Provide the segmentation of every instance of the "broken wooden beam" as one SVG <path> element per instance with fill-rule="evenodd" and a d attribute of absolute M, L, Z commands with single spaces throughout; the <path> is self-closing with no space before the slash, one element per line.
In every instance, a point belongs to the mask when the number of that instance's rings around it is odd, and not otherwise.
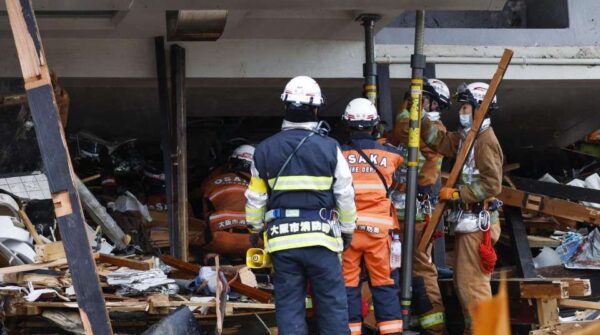
<path fill-rule="evenodd" d="M 6 7 L 24 80 L 24 84 L 35 128 L 36 136 L 49 186 L 62 239 L 66 250 L 74 287 L 81 304 L 79 310 L 86 333 L 105 334 L 113 334 L 101 289 L 90 247 L 86 239 L 85 222 L 78 193 L 74 181 L 74 173 L 66 143 L 62 122 L 59 117 L 59 110 L 56 104 L 56 99 L 31 0 L 6 0 Z"/>
<path fill-rule="evenodd" d="M 27 264 L 13 266 L 5 267 L 0 268 L 0 275 L 13 273 L 24 272 L 42 269 L 49 268 L 60 267 L 68 265 L 67 259 L 63 258 L 48 262 Z M 92 258 L 98 258 L 98 254 L 94 254 Z"/>
<path fill-rule="evenodd" d="M 26 228 L 32 237 L 36 244 L 41 245 L 44 243 L 39 235 L 36 230 L 33 224 L 30 220 L 28 216 L 23 208 L 22 208 L 20 209 L 19 210 L 19 216 L 21 219 Z"/>
<path fill-rule="evenodd" d="M 272 300 L 272 296 L 270 293 L 242 284 L 239 280 L 235 280 L 229 284 L 231 289 L 237 292 L 263 303 L 267 303 Z M 182 270 L 186 272 L 191 274 L 198 275 L 200 269 L 200 265 L 188 263 L 168 255 L 164 255 L 159 258 L 164 262 L 164 263 L 179 270 Z"/>
<path fill-rule="evenodd" d="M 577 203 L 522 191 L 503 187 L 501 194 L 497 197 L 506 205 L 526 209 L 561 218 L 583 222 L 588 222 L 600 226 L 600 210 L 598 210 L 581 205 Z"/>
<path fill-rule="evenodd" d="M 530 281 L 524 281 L 520 283 L 520 297 L 527 299 L 539 299 L 543 298 L 548 299 L 565 299 L 569 297 L 568 287 L 568 283 L 560 281 L 537 281 L 534 280 Z"/>
<path fill-rule="evenodd" d="M 166 264 L 174 268 L 188 272 L 191 274 L 198 275 L 200 269 L 199 265 L 186 262 L 183 261 L 175 257 L 168 255 L 162 255 L 161 257 L 160 255 L 160 260 L 164 262 Z"/>
<path fill-rule="evenodd" d="M 153 264 L 149 262 L 136 260 L 128 258 L 120 257 L 107 254 L 99 253 L 99 261 L 103 263 L 108 263 L 117 266 L 122 267 L 126 267 L 132 269 L 138 270 L 145 271 L 149 270 L 153 268 Z"/>
<path fill-rule="evenodd" d="M 165 294 L 153 294 L 147 297 L 149 309 L 148 307 L 148 313 L 151 314 L 168 315 L 170 306 L 169 301 L 169 296 Z"/>
<path fill-rule="evenodd" d="M 562 219 L 591 223 L 600 226 L 600 210 L 592 208 L 573 202 L 533 193 L 529 193 L 524 191 L 507 187 L 502 187 L 502 190 L 498 197 L 506 206 L 511 206 L 529 210 L 556 217 Z M 448 174 L 443 172 L 442 177 L 443 182 L 448 178 Z"/>
<path fill-rule="evenodd" d="M 558 301 L 558 305 L 561 307 L 567 308 L 582 309 L 589 309 L 600 310 L 600 302 L 589 301 L 570 299 L 562 299 Z"/>
<path fill-rule="evenodd" d="M 592 295 L 592 292 L 590 279 L 570 278 L 562 278 L 557 279 L 568 283 L 568 291 L 569 297 L 583 297 Z"/>
<path fill-rule="evenodd" d="M 215 305 L 216 323 L 215 335 L 221 335 L 223 330 L 223 325 L 225 314 L 226 295 L 226 291 L 223 286 L 220 275 L 220 259 L 219 255 L 215 255 L 216 279 Z"/>
<path fill-rule="evenodd" d="M 527 238 L 528 243 L 530 248 L 539 248 L 548 247 L 555 248 L 561 245 L 561 241 L 547 237 L 531 235 L 528 235 Z"/>
<path fill-rule="evenodd" d="M 41 262 L 48 262 L 59 259 L 66 258 L 66 256 L 63 243 L 61 241 L 43 244 L 35 244 L 36 257 L 36 261 Z"/>
<path fill-rule="evenodd" d="M 559 323 L 560 321 L 558 313 L 558 300 L 555 298 L 545 298 L 543 299 L 535 299 L 536 304 L 537 318 L 539 328 L 550 327 Z"/>
<path fill-rule="evenodd" d="M 116 309 L 123 311 L 147 311 L 149 307 L 149 301 L 106 301 L 106 307 L 112 311 Z M 44 308 L 78 308 L 78 302 L 43 301 L 37 301 L 33 302 L 23 302 L 22 304 L 26 306 Z M 275 310 L 275 304 L 267 303 L 253 303 L 231 302 L 226 302 L 227 306 L 232 309 L 245 309 L 268 310 Z M 164 302 L 158 303 L 160 307 L 168 306 L 169 308 L 173 308 L 181 306 L 198 307 L 216 307 L 215 302 L 179 301 L 169 301 L 168 304 Z"/>
<path fill-rule="evenodd" d="M 105 207 L 100 204 L 100 203 L 83 182 L 77 177 L 75 177 L 75 182 L 84 208 L 92 220 L 102 228 L 102 232 L 106 235 L 115 246 L 119 250 L 125 249 L 131 240 L 130 236 L 126 235 L 116 222 L 107 212 Z"/>

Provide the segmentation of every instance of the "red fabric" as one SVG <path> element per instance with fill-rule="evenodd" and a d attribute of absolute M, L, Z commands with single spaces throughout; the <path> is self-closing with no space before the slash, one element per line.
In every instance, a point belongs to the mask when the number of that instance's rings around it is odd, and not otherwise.
<path fill-rule="evenodd" d="M 497 260 L 496 252 L 491 242 L 491 233 L 489 228 L 488 230 L 484 232 L 484 241 L 480 244 L 479 251 L 481 259 L 480 263 L 482 271 L 487 274 L 492 273 Z"/>
<path fill-rule="evenodd" d="M 436 230 L 433 234 L 431 240 L 431 242 L 435 241 L 436 239 L 441 238 L 444 236 L 444 232 L 442 231 L 438 231 Z M 424 222 L 423 220 L 424 224 L 423 230 L 425 230 L 429 224 L 431 217 L 430 215 L 425 215 Z"/>
<path fill-rule="evenodd" d="M 361 298 L 361 314 L 363 318 L 367 317 L 367 316 L 369 313 L 369 304 L 366 298 Z"/>

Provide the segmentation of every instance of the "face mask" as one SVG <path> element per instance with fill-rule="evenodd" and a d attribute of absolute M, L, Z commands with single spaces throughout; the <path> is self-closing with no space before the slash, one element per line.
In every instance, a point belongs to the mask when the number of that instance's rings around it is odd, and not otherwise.
<path fill-rule="evenodd" d="M 438 112 L 427 112 L 424 116 L 428 118 L 431 121 L 438 121 L 440 118 L 440 113 Z"/>
<path fill-rule="evenodd" d="M 467 129 L 471 127 L 471 116 L 469 115 L 459 115 L 459 119 L 460 123 L 463 128 Z"/>

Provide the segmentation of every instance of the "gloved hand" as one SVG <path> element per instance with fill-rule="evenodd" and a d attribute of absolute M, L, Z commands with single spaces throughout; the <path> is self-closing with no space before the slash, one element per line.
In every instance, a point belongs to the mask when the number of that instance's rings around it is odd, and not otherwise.
<path fill-rule="evenodd" d="M 344 252 L 351 244 L 352 240 L 352 233 L 342 233 L 341 235 L 343 242 L 343 248 Z"/>
<path fill-rule="evenodd" d="M 439 194 L 440 200 L 459 200 L 460 198 L 460 194 L 458 190 L 458 189 L 447 187 L 442 187 Z"/>

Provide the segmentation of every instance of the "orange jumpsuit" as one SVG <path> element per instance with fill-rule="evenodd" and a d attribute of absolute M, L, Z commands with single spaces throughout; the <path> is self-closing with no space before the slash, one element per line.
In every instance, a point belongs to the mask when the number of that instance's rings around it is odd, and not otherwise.
<path fill-rule="evenodd" d="M 431 258 L 431 245 L 426 252 L 421 252 L 415 249 L 413 253 L 413 294 L 415 314 L 418 315 L 422 333 L 426 335 L 438 335 L 446 333 L 444 307 L 438 283 L 438 276 L 437 269 Z M 419 171 L 417 183 L 420 189 L 430 188 L 437 182 L 440 177 L 443 156 L 434 151 L 421 140 L 419 154 Z M 395 126 L 387 138 L 392 145 L 408 147 L 409 112 L 405 110 L 397 115 Z M 425 227 L 423 215 L 418 215 L 415 230 L 415 241 L 420 241 Z M 446 132 L 445 126 L 439 121 L 434 121 L 429 123 L 431 127 L 431 134 L 434 135 L 438 132 Z M 398 213 L 400 220 L 404 219 L 403 208 Z M 403 184 L 402 190 L 405 188 Z"/>
<path fill-rule="evenodd" d="M 349 325 L 352 335 L 361 334 L 362 321 L 361 316 L 360 276 L 363 262 L 369 275 L 375 310 L 375 315 L 380 334 L 394 334 L 402 332 L 402 324 L 398 294 L 398 289 L 392 277 L 398 271 L 392 271 L 390 264 L 390 229 L 397 229 L 398 223 L 390 200 L 387 196 L 385 185 L 371 166 L 359 153 L 354 147 L 357 146 L 368 156 L 375 166 L 383 175 L 388 187 L 392 184 L 394 171 L 402 164 L 403 159 L 398 150 L 390 145 L 386 144 L 381 144 L 367 134 L 354 134 L 350 142 L 342 147 L 343 153 L 349 164 L 353 177 L 353 183 L 355 191 L 355 200 L 358 218 L 351 245 L 343 254 L 343 272 L 348 297 Z"/>
<path fill-rule="evenodd" d="M 205 207 L 205 218 L 209 221 L 210 232 L 212 240 L 203 248 L 208 251 L 240 256 L 244 256 L 248 248 L 251 248 L 250 235 L 247 231 L 245 216 L 245 192 L 248 186 L 250 175 L 246 173 L 239 172 L 239 173 L 225 171 L 223 174 L 212 174 L 204 185 L 203 190 L 203 195 Z"/>

